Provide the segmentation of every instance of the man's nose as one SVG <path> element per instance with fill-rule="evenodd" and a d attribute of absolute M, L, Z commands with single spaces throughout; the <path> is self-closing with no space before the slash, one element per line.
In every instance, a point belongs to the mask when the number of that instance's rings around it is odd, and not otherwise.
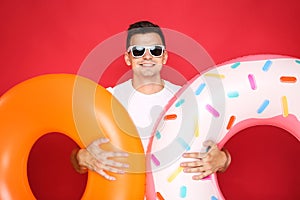
<path fill-rule="evenodd" d="M 143 57 L 146 59 L 151 59 L 153 57 L 150 53 L 150 50 L 148 49 L 144 50 L 146 51 Z"/>

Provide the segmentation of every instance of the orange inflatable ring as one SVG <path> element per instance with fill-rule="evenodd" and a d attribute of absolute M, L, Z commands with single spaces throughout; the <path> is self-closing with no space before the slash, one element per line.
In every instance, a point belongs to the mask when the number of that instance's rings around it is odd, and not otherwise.
<path fill-rule="evenodd" d="M 144 199 L 145 175 L 145 159 L 142 145 L 135 127 L 126 111 L 121 105 L 108 91 L 92 81 L 88 79 L 74 75 L 68 74 L 53 74 L 35 77 L 19 84 L 3 95 L 0 99 L 0 170 L 1 177 L 0 182 L 0 199 L 15 199 L 30 200 L 35 198 L 30 188 L 27 176 L 27 162 L 30 151 L 35 142 L 42 136 L 51 132 L 59 132 L 68 136 L 76 142 L 79 146 L 84 147 L 93 140 L 100 137 L 108 137 L 110 140 L 110 144 L 105 144 L 104 148 L 117 151 L 121 150 L 129 152 L 129 156 L 126 160 L 118 159 L 120 161 L 129 163 L 130 167 L 127 174 L 121 175 L 113 175 L 118 179 L 115 181 L 109 181 L 94 172 L 89 172 L 87 184 L 82 199 L 122 199 L 126 200 L 139 199 Z"/>

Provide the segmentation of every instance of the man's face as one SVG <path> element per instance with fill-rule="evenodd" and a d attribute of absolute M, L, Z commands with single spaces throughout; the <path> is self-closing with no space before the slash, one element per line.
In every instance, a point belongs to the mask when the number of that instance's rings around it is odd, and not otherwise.
<path fill-rule="evenodd" d="M 125 61 L 127 65 L 131 65 L 132 67 L 133 72 L 135 76 L 144 77 L 148 77 L 159 76 L 162 68 L 162 65 L 166 63 L 167 59 L 168 56 L 166 51 L 163 51 L 162 55 L 160 56 L 155 56 L 151 55 L 150 51 L 151 50 L 146 48 L 144 55 L 137 57 L 133 56 L 131 51 L 125 53 Z M 133 45 L 149 47 L 155 45 L 162 45 L 162 41 L 158 33 L 147 33 L 145 34 L 137 34 L 133 35 L 130 41 L 130 46 L 135 46 Z"/>

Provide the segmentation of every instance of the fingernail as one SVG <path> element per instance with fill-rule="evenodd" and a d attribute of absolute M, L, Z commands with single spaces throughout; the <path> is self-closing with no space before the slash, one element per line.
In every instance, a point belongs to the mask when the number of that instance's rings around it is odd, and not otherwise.
<path fill-rule="evenodd" d="M 110 140 L 108 138 L 104 138 L 104 141 L 107 142 Z"/>

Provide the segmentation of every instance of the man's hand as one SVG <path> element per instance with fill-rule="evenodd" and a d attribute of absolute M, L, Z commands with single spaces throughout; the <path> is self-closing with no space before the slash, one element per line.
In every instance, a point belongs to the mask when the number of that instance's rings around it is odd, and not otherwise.
<path fill-rule="evenodd" d="M 128 164 L 117 162 L 109 158 L 120 157 L 128 157 L 128 154 L 124 152 L 119 152 L 105 151 L 101 149 L 101 145 L 109 142 L 110 141 L 106 138 L 101 138 L 94 141 L 85 149 L 81 149 L 78 151 L 77 156 L 78 163 L 81 167 L 85 167 L 92 171 L 96 172 L 105 178 L 109 180 L 115 180 L 117 179 L 113 176 L 109 175 L 106 171 L 120 174 L 122 174 L 126 172 L 122 169 L 125 168 L 129 168 Z"/>
<path fill-rule="evenodd" d="M 206 153 L 195 152 L 185 153 L 183 155 L 184 158 L 192 158 L 196 159 L 194 161 L 186 162 L 181 163 L 180 167 L 183 167 L 183 171 L 186 173 L 198 173 L 192 177 L 195 180 L 199 180 L 208 176 L 218 171 L 225 171 L 226 169 L 230 163 L 230 156 L 228 152 L 223 151 L 219 150 L 218 146 L 215 143 L 211 141 L 207 141 L 202 144 L 209 149 Z"/>

